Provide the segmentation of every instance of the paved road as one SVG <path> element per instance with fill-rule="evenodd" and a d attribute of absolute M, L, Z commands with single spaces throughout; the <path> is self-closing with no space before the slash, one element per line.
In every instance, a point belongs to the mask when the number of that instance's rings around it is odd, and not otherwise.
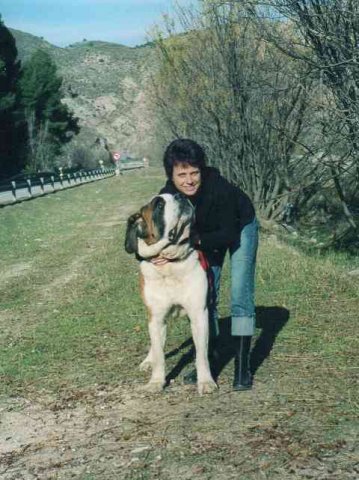
<path fill-rule="evenodd" d="M 79 185 L 110 177 L 114 175 L 115 170 L 112 171 L 103 175 L 101 174 L 89 177 L 85 177 L 69 178 L 64 178 L 62 184 L 59 180 L 52 183 L 48 183 L 44 184 L 42 189 L 41 185 L 31 186 L 31 195 L 28 188 L 28 187 L 23 186 L 23 181 L 21 187 L 16 189 L 16 198 L 12 190 L 0 192 L 0 205 L 6 205 L 11 204 L 50 193 L 73 187 Z M 133 162 L 126 165 L 121 166 L 121 170 L 126 170 L 142 168 L 144 163 L 140 162 Z"/>

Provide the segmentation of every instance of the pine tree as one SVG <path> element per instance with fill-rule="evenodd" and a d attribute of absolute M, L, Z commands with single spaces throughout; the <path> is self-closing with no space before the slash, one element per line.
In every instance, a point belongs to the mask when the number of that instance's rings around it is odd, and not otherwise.
<path fill-rule="evenodd" d="M 62 96 L 61 92 L 62 78 L 58 76 L 56 65 L 49 54 L 42 50 L 37 50 L 25 65 L 20 83 L 20 99 L 24 114 L 27 128 L 28 144 L 28 166 L 34 170 L 51 168 L 55 157 L 59 152 L 62 145 L 71 139 L 72 135 L 78 133 L 79 129 L 77 121 L 67 107 L 61 101 Z"/>
<path fill-rule="evenodd" d="M 0 178 L 4 178 L 17 172 L 21 167 L 21 159 L 19 153 L 19 136 L 20 128 L 16 122 L 17 106 L 16 95 L 16 91 L 20 73 L 20 63 L 17 59 L 17 51 L 14 37 L 6 27 L 1 19 L 0 14 Z"/>

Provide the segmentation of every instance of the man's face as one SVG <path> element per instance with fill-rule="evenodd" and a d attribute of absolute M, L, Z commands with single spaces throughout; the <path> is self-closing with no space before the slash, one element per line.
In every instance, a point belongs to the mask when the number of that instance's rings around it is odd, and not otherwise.
<path fill-rule="evenodd" d="M 196 194 L 201 184 L 201 173 L 199 167 L 194 167 L 186 163 L 181 162 L 174 165 L 172 176 L 172 180 L 177 190 L 187 196 L 192 196 Z"/>

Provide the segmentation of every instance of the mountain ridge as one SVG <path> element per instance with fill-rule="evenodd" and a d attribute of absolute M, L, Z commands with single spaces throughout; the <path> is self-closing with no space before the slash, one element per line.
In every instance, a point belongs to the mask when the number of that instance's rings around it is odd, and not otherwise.
<path fill-rule="evenodd" d="M 156 64 L 153 45 L 149 43 L 133 47 L 102 41 L 83 41 L 64 47 L 58 47 L 37 36 L 9 28 L 15 39 L 19 58 L 24 65 L 33 52 L 39 49 L 45 49 L 53 58 L 63 79 L 63 101 L 79 119 L 81 130 L 79 137 L 83 137 L 85 143 L 92 139 L 104 139 L 110 151 L 127 151 L 136 156 L 152 156 L 158 149 L 158 140 L 156 134 L 156 117 L 150 93 L 151 75 L 155 72 Z"/>

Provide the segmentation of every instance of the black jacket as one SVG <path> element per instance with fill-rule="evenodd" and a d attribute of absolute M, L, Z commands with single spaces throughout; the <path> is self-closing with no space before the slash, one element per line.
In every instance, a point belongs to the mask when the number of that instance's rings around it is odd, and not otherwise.
<path fill-rule="evenodd" d="M 255 216 L 254 208 L 248 196 L 240 189 L 234 186 L 221 176 L 218 170 L 212 167 L 206 167 L 202 172 L 201 185 L 199 191 L 192 197 L 188 197 L 195 207 L 196 211 L 196 215 L 195 230 L 201 240 L 200 249 L 204 251 L 211 265 L 221 265 L 226 251 L 233 241 L 237 239 L 242 228 L 253 220 Z M 169 193 L 174 194 L 178 192 L 172 181 L 168 180 L 165 186 L 161 189 L 160 193 Z"/>

